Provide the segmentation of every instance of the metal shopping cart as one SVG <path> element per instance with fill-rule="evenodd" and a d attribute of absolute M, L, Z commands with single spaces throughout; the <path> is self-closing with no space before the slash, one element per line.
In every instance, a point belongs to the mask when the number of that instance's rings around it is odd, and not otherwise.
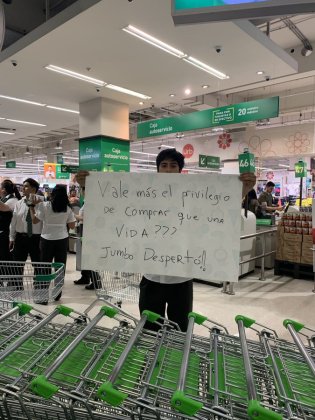
<path fill-rule="evenodd" d="M 24 262 L 16 262 L 0 261 L 0 299 L 15 301 L 41 303 L 46 303 L 59 300 L 61 296 L 65 273 L 64 265 L 60 263 L 50 263 Z"/>
<path fill-rule="evenodd" d="M 285 320 L 284 324 L 289 330 L 294 340 L 294 343 L 280 339 L 275 331 L 248 318 L 244 317 L 237 317 L 238 327 L 239 325 L 240 336 L 245 337 L 245 332 L 244 327 L 253 329 L 258 334 L 260 342 L 263 346 L 265 355 L 264 363 L 267 368 L 269 377 L 271 379 L 273 394 L 271 401 L 285 419 L 301 419 L 308 420 L 315 419 L 315 349 L 304 345 L 297 333 L 305 327 L 301 324 L 291 320 Z M 250 365 L 247 369 L 250 375 L 254 375 Z"/>
<path fill-rule="evenodd" d="M 139 299 L 139 286 L 142 276 L 141 274 L 137 273 L 118 272 L 98 271 L 92 271 L 92 280 L 95 286 L 97 296 L 106 300 L 113 299 L 120 308 L 123 301 L 138 303 Z"/>

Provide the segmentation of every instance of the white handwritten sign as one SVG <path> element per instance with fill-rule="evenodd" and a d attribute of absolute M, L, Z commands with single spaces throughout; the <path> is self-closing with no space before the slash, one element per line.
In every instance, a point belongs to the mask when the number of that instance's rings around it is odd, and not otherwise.
<path fill-rule="evenodd" d="M 194 175 L 168 174 L 92 173 L 87 178 L 86 191 L 82 265 L 83 269 L 130 272 L 178 276 L 216 281 L 237 281 L 239 269 L 240 231 L 241 183 L 237 176 L 210 174 Z"/>

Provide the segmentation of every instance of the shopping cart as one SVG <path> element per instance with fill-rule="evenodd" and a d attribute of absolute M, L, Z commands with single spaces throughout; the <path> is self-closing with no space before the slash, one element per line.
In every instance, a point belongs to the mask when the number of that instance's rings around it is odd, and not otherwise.
<path fill-rule="evenodd" d="M 280 339 L 275 331 L 248 318 L 244 317 L 238 317 L 237 320 L 239 326 L 240 334 L 245 335 L 244 327 L 253 329 L 258 334 L 260 341 L 263 346 L 265 355 L 265 363 L 267 367 L 271 381 L 273 393 L 272 398 L 272 403 L 283 416 L 286 419 L 315 419 L 315 349 L 310 347 L 305 347 L 297 333 L 305 327 L 302 324 L 289 320 L 284 321 L 284 325 L 288 328 L 294 340 L 294 343 Z"/>
<path fill-rule="evenodd" d="M 141 274 L 136 273 L 119 272 L 97 271 L 92 271 L 92 280 L 95 286 L 96 290 L 96 295 L 103 298 L 107 300 L 113 299 L 120 308 L 123 301 L 138 303 L 139 299 L 139 286 L 142 276 Z"/>
<path fill-rule="evenodd" d="M 102 329 L 97 332 L 96 327 L 100 320 L 105 316 L 112 318 L 119 316 L 119 309 L 103 305 L 98 313 L 86 327 L 55 361 L 51 360 L 45 371 L 31 382 L 30 388 L 35 394 L 51 400 L 64 402 L 68 399 L 67 405 L 70 412 L 77 418 L 92 419 L 96 418 L 125 419 L 133 419 L 138 405 L 137 399 L 141 394 L 143 374 L 158 345 L 158 336 L 142 329 L 148 318 L 153 322 L 158 319 L 159 315 L 146 312 L 135 327 L 123 325 L 119 322 L 118 326 L 109 331 Z M 96 345 L 92 346 L 91 338 L 95 335 L 103 339 Z M 84 412 L 86 417 L 82 417 Z M 43 360 L 41 363 L 46 364 Z"/>
<path fill-rule="evenodd" d="M 65 273 L 64 265 L 60 263 L 45 263 L 0 261 L 0 299 L 15 301 L 41 303 L 46 303 L 59 300 L 61 296 Z"/>

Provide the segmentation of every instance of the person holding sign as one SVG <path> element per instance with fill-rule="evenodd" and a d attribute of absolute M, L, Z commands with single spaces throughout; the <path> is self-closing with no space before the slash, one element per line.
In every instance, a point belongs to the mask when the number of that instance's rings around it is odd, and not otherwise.
<path fill-rule="evenodd" d="M 186 331 L 188 324 L 188 314 L 192 311 L 193 301 L 193 279 L 184 277 L 164 275 L 145 274 L 142 279 L 140 285 L 140 291 L 139 308 L 141 313 L 145 310 L 149 310 L 159 314 L 163 318 L 166 313 L 170 320 L 178 324 L 182 331 Z M 160 152 L 156 158 L 157 172 L 169 174 L 180 174 L 184 166 L 184 156 L 175 149 L 167 149 Z M 252 189 L 257 179 L 253 173 L 244 173 L 239 177 L 243 183 L 243 197 Z M 77 182 L 83 187 L 85 187 L 85 179 L 89 172 L 81 171 L 76 176 Z M 153 323 L 148 323 L 144 326 L 149 329 L 157 329 Z M 239 205 L 241 206 L 241 196 Z"/>

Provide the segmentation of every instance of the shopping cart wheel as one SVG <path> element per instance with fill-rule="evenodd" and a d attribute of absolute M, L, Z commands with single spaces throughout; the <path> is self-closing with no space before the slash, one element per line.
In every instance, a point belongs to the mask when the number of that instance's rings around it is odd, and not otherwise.
<path fill-rule="evenodd" d="M 62 291 L 60 291 L 60 292 L 54 299 L 54 301 L 59 301 L 62 295 Z"/>

